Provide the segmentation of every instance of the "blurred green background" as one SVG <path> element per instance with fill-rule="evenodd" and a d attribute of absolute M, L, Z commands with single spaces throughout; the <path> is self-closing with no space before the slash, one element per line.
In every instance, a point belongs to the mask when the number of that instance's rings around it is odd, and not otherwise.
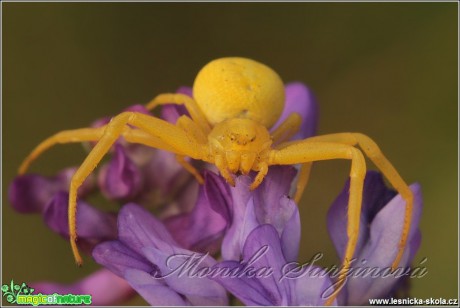
<path fill-rule="evenodd" d="M 3 283 L 12 280 L 26 282 L 45 280 L 71 282 L 92 272 L 97 266 L 87 256 L 86 267 L 75 268 L 68 243 L 46 228 L 38 215 L 21 215 L 12 211 L 7 198 L 7 190 L 21 161 L 39 141 L 59 130 L 86 126 L 96 118 L 117 113 L 129 105 L 146 102 L 158 93 L 174 91 L 179 85 L 191 85 L 198 70 L 210 60 L 224 56 L 244 56 L 263 62 L 275 69 L 286 82 L 298 80 L 307 83 L 315 93 L 320 107 L 319 133 L 359 131 L 372 136 L 408 182 L 421 182 L 425 204 L 421 225 L 423 240 L 414 264 L 427 257 L 428 276 L 412 281 L 412 296 L 456 298 L 458 290 L 457 119 L 457 3 L 126 3 L 3 3 L 3 234 Z M 325 216 L 328 207 L 341 189 L 348 173 L 349 163 L 341 161 L 315 163 L 310 184 L 300 204 L 303 234 L 300 260 L 306 260 L 320 250 L 326 255 L 320 264 L 327 266 L 339 261 L 327 234 Z M 63 167 L 80 163 L 85 155 L 80 145 L 66 145 L 50 150 L 34 164 L 31 171 L 50 175 Z M 128 303 L 143 304 L 141 298 Z"/>

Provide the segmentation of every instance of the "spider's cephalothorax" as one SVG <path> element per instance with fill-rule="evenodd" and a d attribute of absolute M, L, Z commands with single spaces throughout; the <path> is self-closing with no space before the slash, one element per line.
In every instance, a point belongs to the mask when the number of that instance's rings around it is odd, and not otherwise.
<path fill-rule="evenodd" d="M 266 161 L 272 142 L 272 140 L 267 128 L 253 120 L 244 118 L 236 118 L 223 121 L 215 125 L 208 136 L 209 154 L 208 159 L 203 159 L 216 165 L 224 178 L 232 185 L 234 185 L 234 179 L 230 173 L 235 174 L 240 171 L 243 174 L 247 174 L 252 170 L 257 171 L 261 171 L 260 177 L 265 176 L 268 166 Z"/>
<path fill-rule="evenodd" d="M 366 168 L 363 152 L 377 166 L 406 201 L 404 225 L 400 238 L 398 253 L 391 265 L 393 269 L 397 267 L 404 253 L 412 217 L 413 196 L 412 192 L 396 170 L 370 138 L 360 133 L 342 133 L 325 135 L 287 142 L 300 129 L 301 117 L 295 112 L 276 128 L 272 128 L 283 111 L 285 95 L 283 82 L 277 73 L 264 64 L 249 59 L 233 57 L 213 60 L 199 71 L 193 86 L 193 98 L 180 94 L 160 94 L 145 106 L 150 110 L 159 105 L 172 104 L 184 105 L 191 117 L 181 116 L 174 125 L 156 117 L 134 112 L 124 112 L 114 117 L 110 123 L 102 127 L 61 131 L 38 145 L 20 166 L 19 173 L 24 173 L 32 161 L 44 151 L 55 144 L 90 141 L 98 142 L 72 177 L 69 193 L 69 225 L 70 241 L 77 264 L 83 263 L 76 244 L 77 235 L 76 222 L 77 190 L 120 136 L 127 141 L 173 152 L 180 163 L 202 183 L 203 179 L 199 172 L 184 158 L 189 157 L 215 164 L 228 183 L 234 184 L 234 176 L 239 172 L 246 174 L 253 169 L 257 174 L 250 188 L 255 189 L 263 180 L 270 165 L 281 165 L 302 164 L 299 174 L 295 199 L 298 201 L 308 181 L 310 166 L 315 161 L 337 159 L 346 159 L 351 161 L 347 235 L 348 239 L 343 262 L 335 290 L 340 290 L 345 282 L 358 241 L 363 185 Z M 338 292 L 329 298 L 327 303 L 332 303 Z"/>

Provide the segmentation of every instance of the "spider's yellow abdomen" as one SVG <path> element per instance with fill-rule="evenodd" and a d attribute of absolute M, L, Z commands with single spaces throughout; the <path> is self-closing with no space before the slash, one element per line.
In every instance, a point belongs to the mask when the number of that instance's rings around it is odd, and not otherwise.
<path fill-rule="evenodd" d="M 236 118 L 248 118 L 256 121 L 268 128 L 275 124 L 283 111 L 285 98 L 284 84 L 278 74 L 266 65 L 249 59 L 234 57 L 229 58 L 223 58 L 212 61 L 202 68 L 195 80 L 193 87 L 193 95 L 197 103 L 211 124 L 214 125 L 227 119 Z"/>

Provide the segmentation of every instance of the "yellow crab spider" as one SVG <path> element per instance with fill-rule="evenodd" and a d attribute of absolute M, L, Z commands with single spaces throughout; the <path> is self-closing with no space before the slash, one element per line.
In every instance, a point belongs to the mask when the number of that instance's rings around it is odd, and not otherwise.
<path fill-rule="evenodd" d="M 396 268 L 403 254 L 411 222 L 413 197 L 411 190 L 372 140 L 361 133 L 342 133 L 319 136 L 297 141 L 289 141 L 301 124 L 300 115 L 293 113 L 274 132 L 269 131 L 281 115 L 285 101 L 284 85 L 277 73 L 265 65 L 249 59 L 233 57 L 217 59 L 204 66 L 197 75 L 193 85 L 193 98 L 180 94 L 161 94 L 145 106 L 150 110 L 158 106 L 171 103 L 185 106 L 191 116 L 181 116 L 174 125 L 156 117 L 134 112 L 123 112 L 115 117 L 105 126 L 98 128 L 85 128 L 59 132 L 39 144 L 24 161 L 19 170 L 20 175 L 26 171 L 30 163 L 49 147 L 59 143 L 97 141 L 95 146 L 72 177 L 70 185 L 68 210 L 70 241 L 75 260 L 79 265 L 83 263 L 76 244 L 77 236 L 76 224 L 77 194 L 78 189 L 119 137 L 124 137 L 126 141 L 172 152 L 176 155 L 180 164 L 195 176 L 201 184 L 203 179 L 197 170 L 183 158 L 188 157 L 214 164 L 228 183 L 234 186 L 234 177 L 236 173 L 248 174 L 251 170 L 258 172 L 249 188 L 256 189 L 264 179 L 270 165 L 283 165 L 302 164 L 295 199 L 299 200 L 308 180 L 311 163 L 315 161 L 338 159 L 351 160 L 347 234 L 348 238 L 342 269 L 339 274 L 337 292 L 343 284 L 355 250 L 358 238 L 363 186 L 366 168 L 363 152 L 382 172 L 406 202 L 405 215 L 397 255 L 391 267 Z M 332 303 L 336 294 L 327 301 Z"/>

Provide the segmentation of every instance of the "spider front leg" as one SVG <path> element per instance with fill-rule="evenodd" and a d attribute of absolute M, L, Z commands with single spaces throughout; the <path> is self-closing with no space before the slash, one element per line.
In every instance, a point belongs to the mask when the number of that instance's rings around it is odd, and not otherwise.
<path fill-rule="evenodd" d="M 135 126 L 142 131 L 168 145 L 173 151 L 176 154 L 189 156 L 196 159 L 200 159 L 203 152 L 202 144 L 198 144 L 192 141 L 183 130 L 167 122 L 157 118 L 140 113 L 130 112 L 123 112 L 111 120 L 100 139 L 75 173 L 71 179 L 69 195 L 69 207 L 68 211 L 69 219 L 69 230 L 71 247 L 77 264 L 83 263 L 76 244 L 77 237 L 76 222 L 77 198 L 77 191 L 87 177 L 94 169 L 125 129 L 127 125 Z"/>
<path fill-rule="evenodd" d="M 235 180 L 232 174 L 228 169 L 228 165 L 225 160 L 222 154 L 216 154 L 214 158 L 214 163 L 215 165 L 218 169 L 221 175 L 231 186 L 235 187 Z"/>
<path fill-rule="evenodd" d="M 85 128 L 62 131 L 46 139 L 36 146 L 28 156 L 24 160 L 20 166 L 18 172 L 20 175 L 25 173 L 29 167 L 31 163 L 35 160 L 50 148 L 58 144 L 89 142 L 97 142 L 102 136 L 106 127 L 106 125 L 98 128 Z M 126 128 L 121 135 L 129 142 L 142 144 L 147 146 L 169 151 L 173 151 L 173 148 L 156 137 L 149 135 L 139 130 Z"/>
<path fill-rule="evenodd" d="M 274 149 L 269 154 L 269 165 L 287 165 L 301 163 L 309 163 L 315 161 L 338 159 L 346 159 L 351 160 L 350 181 L 350 186 L 348 206 L 348 221 L 347 230 L 348 240 L 342 265 L 338 278 L 337 285 L 333 294 L 326 300 L 326 305 L 332 304 L 346 281 L 346 276 L 348 272 L 354 255 L 359 234 L 360 219 L 362 198 L 364 179 L 366 171 L 365 159 L 361 152 L 352 146 L 336 143 L 310 142 L 303 140 L 291 144 L 280 149 Z"/>
<path fill-rule="evenodd" d="M 268 172 L 268 164 L 265 162 L 260 162 L 258 168 L 258 172 L 254 180 L 251 184 L 250 186 L 250 190 L 255 190 L 262 182 Z"/>
<path fill-rule="evenodd" d="M 57 144 L 68 143 L 77 143 L 82 142 L 95 141 L 99 140 L 103 133 L 103 128 L 81 128 L 83 129 L 68 130 L 59 132 L 43 141 L 38 145 L 34 149 L 24 160 L 20 166 L 18 172 L 21 175 L 25 173 L 29 167 L 31 163 L 35 160 L 44 152 L 53 146 Z"/>
<path fill-rule="evenodd" d="M 404 252 L 410 228 L 413 208 L 413 194 L 409 187 L 405 182 L 391 163 L 383 154 L 376 143 L 372 139 L 365 135 L 360 133 L 336 133 L 338 134 L 333 134 L 311 137 L 313 138 L 306 139 L 311 142 L 337 142 L 354 146 L 358 145 L 374 164 L 375 164 L 406 202 L 403 228 L 400 240 L 397 254 L 392 264 L 393 271 L 399 264 Z"/>

